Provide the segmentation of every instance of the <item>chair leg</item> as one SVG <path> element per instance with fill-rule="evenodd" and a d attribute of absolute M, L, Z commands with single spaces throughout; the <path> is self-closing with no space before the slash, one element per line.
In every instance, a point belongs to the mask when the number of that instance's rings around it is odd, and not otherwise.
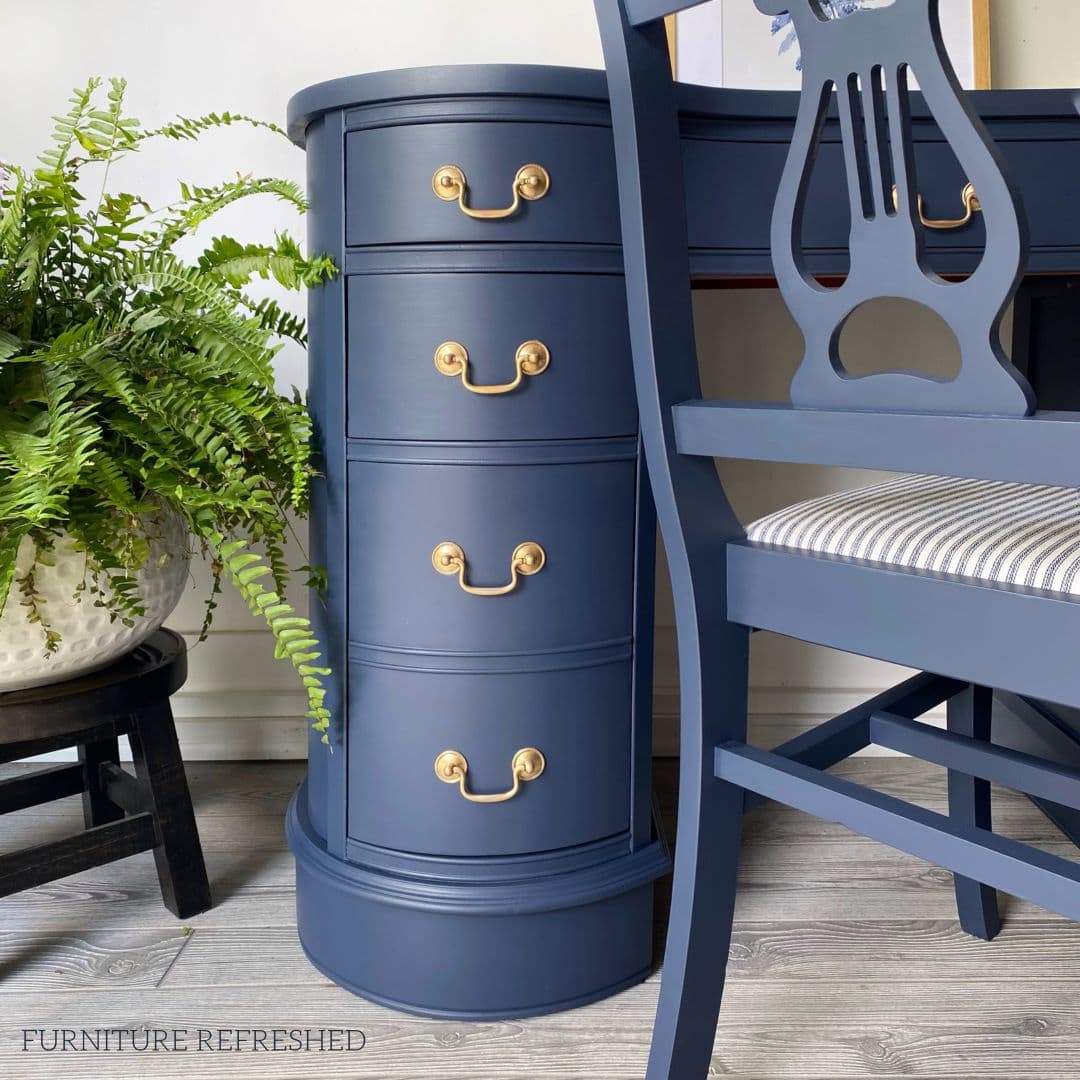
<path fill-rule="evenodd" d="M 154 854 L 165 905 L 179 918 L 185 918 L 207 910 L 213 905 L 185 771 L 177 740 L 171 709 L 167 701 L 133 716 L 130 738 L 136 773 L 147 791 L 159 838 Z"/>
<path fill-rule="evenodd" d="M 976 881 L 956 875 L 954 881 L 959 918 L 963 931 L 987 941 L 996 937 L 1001 929 L 996 889 Z M 970 686 L 947 703 L 947 726 L 951 733 L 989 742 L 991 736 L 993 692 L 988 687 Z M 992 827 L 991 787 L 989 782 L 955 771 L 948 773 L 949 815 L 958 821 L 989 831 Z"/>
<path fill-rule="evenodd" d="M 124 816 L 124 811 L 107 798 L 101 783 L 101 766 L 105 764 L 119 764 L 118 738 L 114 736 L 78 745 L 78 759 L 84 770 L 82 800 L 85 825 L 87 829 L 121 820 Z"/>
<path fill-rule="evenodd" d="M 715 779 L 713 748 L 722 741 L 745 741 L 748 662 L 748 638 L 744 631 L 731 626 L 724 654 L 709 657 L 705 686 L 688 671 L 680 653 L 683 687 L 679 806 L 672 902 L 658 1007 L 647 1075 L 649 1080 L 694 1080 L 707 1074 L 712 1054 L 730 946 L 736 891 L 736 879 L 745 796 L 743 788 Z"/>

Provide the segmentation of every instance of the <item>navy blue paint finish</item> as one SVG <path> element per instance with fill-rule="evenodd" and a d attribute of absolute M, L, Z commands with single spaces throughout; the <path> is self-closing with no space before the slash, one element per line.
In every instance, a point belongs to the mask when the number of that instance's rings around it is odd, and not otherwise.
<path fill-rule="evenodd" d="M 1018 418 L 1001 429 L 1030 473 L 1053 469 L 1045 436 L 1064 429 L 1023 416 L 1033 405 L 1026 383 L 1006 361 L 997 337 L 1001 310 L 1017 283 L 1024 238 L 999 158 L 952 77 L 941 41 L 936 0 L 908 0 L 829 21 L 814 0 L 756 0 L 763 13 L 793 15 L 804 51 L 804 94 L 773 221 L 772 253 L 778 281 L 807 339 L 807 354 L 793 387 L 794 408 L 699 403 L 689 297 L 690 259 L 680 171 L 679 128 L 661 21 L 641 23 L 670 10 L 657 0 L 595 0 L 611 90 L 634 363 L 644 441 L 672 575 L 678 625 L 683 703 L 680 817 L 671 924 L 649 1066 L 651 1080 L 690 1080 L 708 1071 L 724 979 L 736 887 L 737 841 L 743 810 L 772 797 L 953 869 L 963 926 L 988 938 L 998 931 L 993 889 L 1002 888 L 1076 917 L 1080 914 L 1080 876 L 1074 864 L 992 834 L 985 777 L 1005 778 L 1043 793 L 1061 772 L 990 746 L 990 684 L 1075 704 L 1080 700 L 1080 678 L 1070 652 L 1079 632 L 1080 604 L 1066 597 L 747 544 L 708 458 L 720 443 L 735 456 L 828 461 L 846 451 L 863 467 L 890 457 L 901 468 L 922 424 L 936 437 L 910 457 L 942 461 L 945 473 L 965 469 L 978 454 L 954 449 L 966 431 L 954 429 L 951 439 L 916 413 L 1003 414 Z M 948 697 L 951 735 L 904 730 L 906 742 L 927 745 L 953 771 L 948 818 L 852 785 L 821 770 L 873 736 L 873 702 L 770 754 L 745 742 L 746 631 L 760 628 L 953 676 L 920 678 L 885 696 L 908 718 Z M 933 275 L 915 216 L 917 184 L 906 102 L 894 74 L 904 62 L 914 62 L 931 104 L 977 186 L 988 190 L 986 254 L 967 283 L 953 287 Z M 911 373 L 849 378 L 835 355 L 838 332 L 853 307 L 879 295 L 907 295 L 943 313 L 961 340 L 966 367 L 953 383 L 932 382 Z M 815 149 L 826 118 L 829 82 L 838 84 L 851 208 L 851 276 L 837 289 L 813 281 L 814 259 L 804 250 L 802 221 Z M 869 92 L 876 62 L 888 68 L 879 100 Z M 857 459 L 872 444 L 874 423 L 885 432 L 885 448 Z M 899 213 L 889 209 L 891 178 L 900 185 Z M 859 111 L 854 71 L 867 94 Z M 887 99 L 893 139 L 883 138 Z M 974 429 L 985 448 L 991 424 Z M 899 722 L 886 731 L 885 742 L 897 742 Z"/>
<path fill-rule="evenodd" d="M 287 826 L 290 845 L 297 857 L 298 920 L 302 944 L 314 965 L 339 984 L 364 997 L 404 1011 L 446 1019 L 489 1020 L 535 1015 L 584 1005 L 645 979 L 651 966 L 652 884 L 667 866 L 658 844 L 569 873 L 546 877 L 510 876 L 496 884 L 456 883 L 436 860 L 431 860 L 423 877 L 403 878 L 330 858 L 307 818 L 302 789 L 290 807 Z"/>
<path fill-rule="evenodd" d="M 621 0 L 597 0 L 596 6 L 609 80 L 619 176 L 620 205 L 635 377 L 644 447 L 676 603 L 680 674 L 681 764 L 675 879 L 658 1018 L 650 1060 L 650 1076 L 689 1078 L 706 1072 L 722 993 L 721 978 L 730 942 L 744 793 L 736 784 L 715 783 L 710 748 L 720 742 L 745 741 L 749 642 L 747 630 L 727 620 L 724 605 L 727 539 L 744 535 L 725 497 L 711 460 L 680 456 L 675 448 L 671 409 L 676 403 L 700 397 L 687 252 L 688 240 L 680 162 L 677 110 L 663 23 L 657 22 L 638 32 L 629 27 Z"/>
<path fill-rule="evenodd" d="M 650 813 L 651 629 L 636 638 L 650 600 L 654 532 L 647 489 L 642 489 L 610 140 L 603 106 L 561 81 L 534 77 L 532 92 L 507 97 L 491 86 L 474 98 L 449 96 L 421 74 L 364 80 L 370 97 L 325 99 L 325 87 L 299 96 L 320 105 L 299 134 L 309 153 L 313 249 L 331 252 L 346 273 L 311 297 L 311 386 L 321 470 L 312 517 L 313 548 L 331 576 L 328 605 L 313 604 L 333 664 L 331 754 L 313 737 L 309 778 L 290 809 L 288 832 L 297 860 L 298 924 L 312 962 L 344 986 L 382 1003 L 427 1015 L 479 1019 L 530 1015 L 587 1003 L 646 977 L 652 959 L 652 883 L 669 864 Z M 517 168 L 536 160 L 552 171 L 552 194 L 505 222 L 475 222 L 431 192 L 434 169 L 451 162 L 466 169 L 471 206 L 505 206 Z M 432 567 L 432 550 L 445 539 L 463 545 L 472 585 L 504 585 L 515 546 L 529 539 L 544 544 L 548 565 L 508 597 L 472 597 Z M 508 383 L 518 346 L 534 338 L 550 347 L 551 366 L 512 394 L 475 396 L 433 366 L 435 347 L 455 339 L 468 348 L 472 383 Z M 511 759 L 526 746 L 542 750 L 547 768 L 509 803 L 475 805 L 435 775 L 435 758 L 451 748 L 467 756 L 469 791 L 494 795 L 512 786 Z M 634 601 L 638 570 L 646 598 Z M 536 962 L 515 962 L 524 945 Z"/>
<path fill-rule="evenodd" d="M 999 745 L 1080 770 L 1080 724 L 1077 710 L 1058 707 L 999 691 L 995 696 L 993 727 L 995 743 Z M 1035 796 L 1034 803 L 1075 843 L 1080 845 L 1080 810 L 1074 810 Z"/>
<path fill-rule="evenodd" d="M 337 674 L 332 692 L 345 703 L 349 668 L 343 656 L 395 673 L 437 671 L 480 681 L 510 672 L 564 673 L 634 660 L 630 832 L 557 852 L 454 858 L 381 849 L 347 838 L 347 770 L 364 758 L 364 720 L 334 728 L 335 753 L 313 761 L 309 783 L 290 813 L 290 839 L 297 854 L 301 936 L 315 963 L 353 990 L 428 1014 L 462 1017 L 525 1015 L 592 999 L 643 977 L 647 968 L 651 881 L 666 865 L 648 822 L 648 643 L 629 634 L 594 649 L 495 656 L 438 655 L 387 649 L 382 642 L 346 643 L 347 548 L 351 548 L 345 462 L 443 463 L 512 470 L 528 461 L 581 463 L 581 445 L 555 441 L 541 450 L 535 438 L 388 443 L 394 432 L 345 431 L 345 282 L 341 278 L 313 303 L 312 397 L 328 480 L 316 494 L 316 547 L 332 573 L 331 605 L 318 614 Z M 629 47 L 649 72 L 636 91 L 640 112 L 620 141 L 623 213 L 627 216 L 628 274 L 635 345 L 648 351 L 635 373 L 646 447 L 680 602 L 680 658 L 688 689 L 683 696 L 684 779 L 681 808 L 680 887 L 674 908 L 664 988 L 666 1011 L 654 1049 L 654 1074 L 687 1077 L 708 1053 L 720 992 L 714 972 L 726 953 L 741 807 L 752 799 L 735 784 L 712 781 L 711 745 L 744 736 L 746 631 L 723 622 L 724 540 L 742 538 L 708 462 L 690 462 L 674 453 L 670 406 L 698 396 L 684 267 L 698 274 L 772 274 L 763 227 L 769 211 L 798 96 L 671 86 L 662 29 L 652 26 Z M 365 246 L 345 251 L 343 142 L 410 127 L 401 153 L 421 161 L 423 136 L 455 124 L 486 159 L 511 170 L 505 177 L 469 175 L 473 205 L 506 205 L 514 162 L 500 159 L 516 130 L 561 131 L 550 145 L 560 169 L 550 201 L 572 216 L 578 211 L 554 201 L 564 164 L 574 185 L 583 171 L 558 156 L 560 146 L 590 144 L 586 160 L 611 161 L 604 73 L 551 69 L 494 67 L 411 71 L 344 79 L 302 92 L 290 106 L 290 131 L 311 150 L 312 246 L 333 253 L 351 276 L 405 278 L 435 274 L 618 275 L 624 267 L 616 231 L 591 223 L 575 236 L 530 204 L 519 219 L 448 242 L 443 222 L 472 229 L 452 204 L 422 226 L 428 239 L 403 245 L 397 234 L 378 244 L 379 222 L 365 224 Z M 1080 151 L 1072 93 L 975 94 L 976 102 L 1030 199 L 1034 270 L 1075 269 L 1080 261 L 1080 212 L 1056 199 L 1061 177 L 1075 173 Z M 912 106 L 918 184 L 932 214 L 949 215 L 960 178 L 942 171 L 941 136 L 916 94 Z M 970 272 L 981 256 L 981 222 L 963 231 L 931 237 L 929 259 L 938 272 Z M 806 256 L 814 273 L 836 272 L 848 263 L 846 225 L 821 219 L 820 245 Z M 638 592 L 634 617 L 637 630 L 648 623 L 650 520 L 644 491 L 639 493 Z M 552 963 L 539 975 L 505 964 L 526 928 Z M 615 21 L 604 28 L 613 82 L 629 93 L 623 25 Z M 839 168 L 838 120 L 830 116 L 823 135 L 822 168 Z M 402 218 L 414 197 L 425 207 L 434 159 L 422 183 L 409 177 L 408 197 L 392 196 Z M 764 146 L 769 163 L 737 199 L 729 191 Z M 807 752 L 824 754 L 863 729 L 862 720 Z M 425 941 L 407 968 L 392 942 Z M 705 854 L 696 838 L 719 826 L 722 844 Z M 429 977 L 420 956 L 442 949 L 436 977 Z M 607 440 L 594 440 L 610 461 L 626 456 Z M 708 514 L 674 498 L 697 491 Z M 616 121 L 627 127 L 626 97 L 616 95 Z M 365 303 L 349 319 L 377 322 Z M 643 171 L 635 162 L 640 146 L 652 148 Z M 649 299 L 660 301 L 654 325 L 646 320 Z M 647 367 L 657 355 L 666 359 L 659 378 Z M 676 170 L 681 150 L 689 171 L 685 185 Z M 682 211 L 689 198 L 689 234 Z"/>
<path fill-rule="evenodd" d="M 1080 471 L 1074 454 L 1080 438 L 1080 414 L 1068 412 L 1040 412 L 1031 417 L 1009 417 L 796 409 L 785 403 L 758 402 L 694 401 L 673 408 L 677 444 L 681 453 L 709 457 L 731 457 L 769 461 L 785 461 L 901 472 L 907 471 L 1066 487 L 1080 486 Z"/>
<path fill-rule="evenodd" d="M 347 731 L 342 719 L 347 699 L 347 638 L 344 611 L 346 592 L 347 492 L 345 450 L 345 400 L 341 390 L 345 377 L 345 283 L 341 277 L 309 293 L 309 407 L 313 417 L 317 475 L 312 485 L 311 519 L 319 524 L 309 532 L 313 564 L 327 568 L 328 590 L 326 602 L 313 591 L 310 602 L 311 619 L 326 649 L 326 661 L 336 675 L 328 682 L 326 705 L 336 719 L 328 735 L 334 753 L 330 755 L 317 732 L 308 731 L 309 775 L 307 789 L 312 825 L 336 856 L 344 855 L 346 828 L 339 807 L 344 803 Z M 340 113 L 320 118 L 307 132 L 307 187 L 313 210 L 309 215 L 309 248 L 342 259 L 344 250 L 342 204 L 343 136 Z"/>
<path fill-rule="evenodd" d="M 790 760 L 819 769 L 828 769 L 865 748 L 872 743 L 871 720 L 885 710 L 898 718 L 913 717 L 924 713 L 964 690 L 964 684 L 938 676 L 921 673 L 775 748 L 774 753 Z M 756 793 L 747 791 L 745 801 L 745 811 L 753 810 L 767 800 Z"/>
<path fill-rule="evenodd" d="M 1069 808 L 1080 809 L 1080 771 L 1074 768 L 1048 765 L 1042 758 L 996 746 L 989 746 L 985 738 L 964 735 L 955 729 L 961 725 L 952 724 L 947 732 L 917 721 L 880 713 L 874 716 L 871 725 L 873 740 L 877 745 L 917 756 L 955 771 L 961 770 L 970 776 L 984 779 Z M 972 823 L 979 828 L 990 828 L 989 824 Z M 985 719 L 979 725 L 985 728 Z"/>
<path fill-rule="evenodd" d="M 391 243 L 532 241 L 617 244 L 619 235 L 617 208 L 612 197 L 615 168 L 610 141 L 585 126 L 516 124 L 443 124 L 352 132 L 346 138 L 347 212 L 346 236 L 349 246 Z M 551 174 L 551 191 L 542 199 L 524 203 L 514 217 L 498 221 L 478 221 L 465 216 L 454 202 L 442 202 L 432 191 L 432 175 L 444 165 L 459 165 L 468 181 L 468 206 L 483 209 L 503 209 L 511 204 L 514 177 L 523 165 L 541 164 Z"/>
<path fill-rule="evenodd" d="M 1004 764 L 1008 753 L 992 746 L 993 691 L 986 686 L 968 686 L 948 700 L 947 711 L 948 740 L 969 739 L 973 744 L 960 744 L 971 748 L 975 759 L 982 757 Z M 949 815 L 955 821 L 983 830 L 992 831 L 992 795 L 989 780 L 979 768 L 967 768 L 962 760 L 948 772 Z M 981 882 L 957 875 L 954 881 L 958 912 L 962 928 L 969 934 L 990 942 L 1001 932 L 1001 921 L 996 890 Z M 913 720 L 897 719 L 900 724 L 915 724 Z"/>
<path fill-rule="evenodd" d="M 637 413 L 630 370 L 625 288 L 622 276 L 511 274 L 419 274 L 352 277 L 348 282 L 349 305 L 358 315 L 350 321 L 349 432 L 369 438 L 433 440 L 500 440 L 551 439 L 637 435 Z M 469 350 L 469 382 L 482 386 L 505 385 L 514 378 L 516 350 L 527 340 L 540 340 L 551 351 L 551 366 L 506 395 L 479 395 L 469 392 L 459 379 L 440 374 L 432 361 L 436 348 L 449 339 Z M 363 312 L 380 312 L 378 320 L 366 319 Z"/>
<path fill-rule="evenodd" d="M 1080 639 L 1080 602 L 1065 596 L 1022 587 L 995 586 L 951 575 L 906 571 L 851 559 L 811 556 L 784 549 L 748 544 L 730 545 L 727 605 L 730 617 L 740 623 L 862 655 L 947 674 L 960 680 L 1068 705 L 1080 707 L 1080 670 L 1075 662 L 1075 642 Z M 976 633 L 978 627 L 1008 628 L 1008 637 L 1001 632 Z M 1022 649 L 1015 647 L 1018 640 L 1029 644 Z"/>
<path fill-rule="evenodd" d="M 351 760 L 350 835 L 357 840 L 402 851 L 457 856 L 496 856 L 550 850 L 584 844 L 625 831 L 629 828 L 631 759 L 630 720 L 631 665 L 627 662 L 553 672 L 478 675 L 474 673 L 436 674 L 358 666 L 351 672 L 353 718 L 364 734 L 365 755 Z M 509 803 L 479 806 L 463 799 L 456 786 L 434 781 L 433 763 L 442 750 L 457 749 L 468 759 L 468 790 L 480 793 L 501 793 L 511 786 L 510 762 L 518 749 L 540 745 L 546 758 L 546 770 Z"/>
<path fill-rule="evenodd" d="M 435 655 L 514 654 L 575 649 L 629 639 L 632 632 L 635 472 L 633 461 L 566 466 L 529 466 L 526 453 L 517 467 L 433 466 L 352 462 L 349 468 L 350 512 L 349 632 L 351 641 Z M 544 548 L 548 559 L 540 573 L 521 579 L 516 592 L 503 597 L 477 597 L 463 592 L 456 578 L 438 574 L 432 566 L 432 550 L 443 541 L 455 541 L 465 551 L 470 585 L 499 587 L 509 582 L 511 555 L 519 543 L 534 541 Z"/>
<path fill-rule="evenodd" d="M 1017 841 L 979 830 L 928 810 L 749 746 L 728 744 L 716 747 L 716 774 L 724 780 L 755 790 L 793 807 L 841 824 L 855 832 L 935 863 L 961 875 L 976 878 L 1073 919 L 1080 919 L 1080 865 Z"/>

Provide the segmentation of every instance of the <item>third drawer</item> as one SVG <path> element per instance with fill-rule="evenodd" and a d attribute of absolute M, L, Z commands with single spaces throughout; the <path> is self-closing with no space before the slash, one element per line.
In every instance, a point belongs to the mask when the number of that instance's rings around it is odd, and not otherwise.
<path fill-rule="evenodd" d="M 632 633 L 634 522 L 636 464 L 634 459 L 531 465 L 528 448 L 521 449 L 517 464 L 470 465 L 404 463 L 353 459 L 349 466 L 349 623 L 352 648 L 425 653 L 433 658 L 525 656 L 603 650 L 626 646 Z M 511 584 L 513 552 L 530 543 L 541 547 L 545 561 L 537 574 L 519 575 L 517 587 L 505 596 L 476 596 L 461 587 L 498 588 Z M 457 545 L 463 555 L 464 574 L 441 573 L 435 568 L 434 552 L 447 542 Z M 392 455 L 397 448 L 365 445 L 351 453 Z"/>

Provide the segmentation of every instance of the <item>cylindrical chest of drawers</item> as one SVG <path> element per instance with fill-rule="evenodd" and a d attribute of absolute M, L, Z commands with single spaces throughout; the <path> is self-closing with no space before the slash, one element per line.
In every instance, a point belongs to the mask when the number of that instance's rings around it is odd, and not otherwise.
<path fill-rule="evenodd" d="M 321 461 L 312 517 L 312 557 L 329 571 L 329 598 L 312 602 L 332 667 L 330 747 L 311 739 L 309 775 L 289 810 L 288 833 L 296 857 L 299 934 L 311 961 L 337 982 L 368 998 L 424 1015 L 486 1019 L 542 1013 L 586 1003 L 645 978 L 652 961 L 652 883 L 668 866 L 652 822 L 650 788 L 653 517 L 640 460 L 621 259 L 612 137 L 603 74 L 564 69 L 487 67 L 412 70 L 338 80 L 302 91 L 290 104 L 290 133 L 308 154 L 312 250 L 334 255 L 343 274 L 310 298 L 310 397 Z"/>

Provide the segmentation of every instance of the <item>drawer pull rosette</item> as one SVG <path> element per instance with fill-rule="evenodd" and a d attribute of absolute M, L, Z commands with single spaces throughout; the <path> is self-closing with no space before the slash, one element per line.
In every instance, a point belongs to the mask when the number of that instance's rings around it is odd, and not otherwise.
<path fill-rule="evenodd" d="M 536 748 L 524 748 L 515 754 L 511 764 L 513 786 L 505 792 L 490 794 L 476 794 L 467 790 L 468 762 L 464 755 L 455 750 L 446 750 L 435 759 L 435 773 L 443 783 L 458 785 L 462 797 L 473 803 L 490 804 L 510 801 L 520 793 L 522 783 L 534 780 L 543 773 L 546 763 L 544 755 Z"/>
<path fill-rule="evenodd" d="M 519 210 L 523 200 L 534 201 L 544 198 L 550 190 L 551 180 L 547 170 L 536 164 L 529 164 L 521 167 L 514 178 L 512 203 L 508 207 L 496 209 L 476 209 L 467 205 L 468 185 L 466 175 L 458 165 L 447 165 L 440 167 L 433 176 L 432 187 L 436 196 L 443 201 L 456 202 L 462 213 L 471 218 L 482 220 L 498 220 L 513 217 Z"/>
<path fill-rule="evenodd" d="M 445 342 L 435 351 L 434 362 L 436 369 L 442 374 L 450 378 L 460 377 L 462 384 L 469 392 L 480 395 L 500 395 L 510 393 L 521 386 L 525 376 L 539 376 L 550 366 L 550 350 L 540 341 L 532 340 L 524 343 L 518 348 L 515 359 L 516 377 L 509 383 L 483 386 L 474 384 L 469 380 L 469 358 L 467 349 L 459 342 Z"/>
<path fill-rule="evenodd" d="M 542 570 L 546 562 L 546 553 L 540 545 L 534 542 L 523 542 L 516 547 L 511 557 L 511 581 L 504 586 L 484 587 L 469 585 L 466 580 L 467 562 L 463 549 L 454 541 L 445 541 L 437 545 L 432 554 L 432 565 L 438 573 L 449 576 L 457 576 L 461 589 L 470 595 L 485 597 L 498 597 L 512 593 L 517 587 L 521 577 L 535 575 Z"/>
<path fill-rule="evenodd" d="M 961 228 L 967 225 L 972 221 L 975 214 L 982 212 L 982 206 L 973 184 L 968 182 L 961 191 L 961 201 L 965 209 L 965 213 L 963 217 L 955 219 L 931 219 L 926 217 L 924 210 L 924 200 L 922 195 L 918 195 L 918 209 L 922 225 L 929 230 L 947 231 Z M 898 189 L 895 185 L 892 190 L 893 208 L 899 211 L 900 205 Z"/>

